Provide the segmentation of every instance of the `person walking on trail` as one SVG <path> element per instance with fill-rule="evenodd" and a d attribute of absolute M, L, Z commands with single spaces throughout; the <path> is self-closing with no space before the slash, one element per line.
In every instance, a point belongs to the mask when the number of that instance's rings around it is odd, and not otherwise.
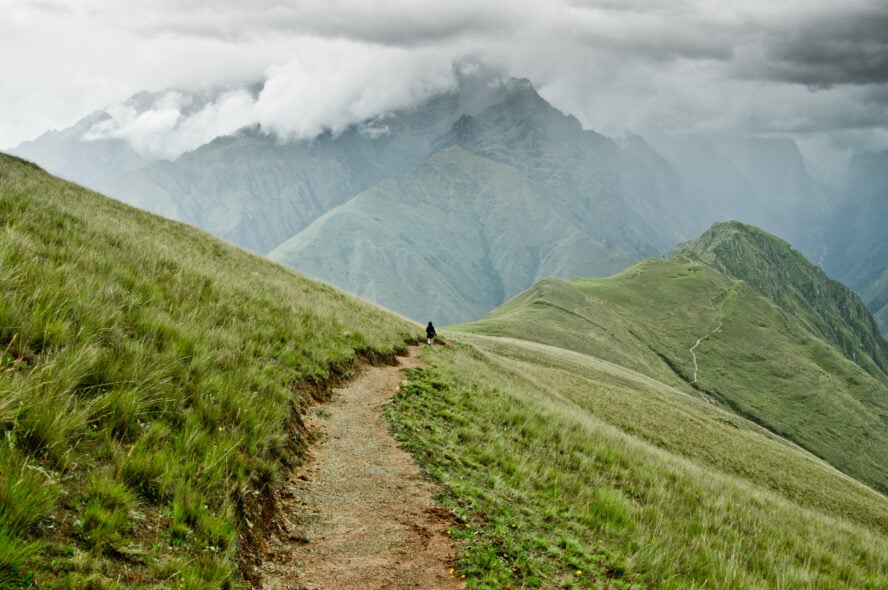
<path fill-rule="evenodd" d="M 436 331 L 431 321 L 429 321 L 426 328 L 427 340 L 427 345 L 432 345 L 433 341 L 436 336 Z"/>

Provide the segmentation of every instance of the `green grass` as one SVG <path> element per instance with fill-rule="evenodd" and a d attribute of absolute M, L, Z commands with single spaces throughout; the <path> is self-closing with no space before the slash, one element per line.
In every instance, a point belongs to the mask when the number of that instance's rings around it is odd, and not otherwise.
<path fill-rule="evenodd" d="M 801 254 L 784 241 L 757 228 L 736 222 L 716 223 L 696 241 L 680 246 L 672 256 L 675 260 L 687 257 L 705 262 L 730 277 L 742 280 L 775 303 L 794 321 L 821 338 L 875 377 L 884 381 L 888 375 L 888 345 L 860 297 L 839 282 L 829 279 L 821 269 L 813 265 Z"/>
<path fill-rule="evenodd" d="M 788 442 L 695 396 L 599 359 L 530 343 L 481 337 L 453 336 L 465 342 L 423 354 L 433 369 L 412 371 L 387 413 L 396 434 L 444 490 L 439 500 L 457 514 L 451 533 L 461 549 L 457 572 L 466 576 L 467 588 L 601 588 L 605 582 L 612 588 L 881 588 L 888 577 L 888 500 Z"/>
<path fill-rule="evenodd" d="M 475 323 L 456 327 L 458 331 L 518 338 L 587 354 L 637 371 L 661 382 L 728 408 L 797 443 L 847 473 L 883 491 L 888 490 L 888 384 L 877 379 L 744 282 L 731 279 L 697 260 L 645 260 L 608 279 L 545 280 Z M 702 336 L 707 336 L 695 350 L 698 368 L 697 380 L 693 385 L 694 367 L 690 350 Z"/>
<path fill-rule="evenodd" d="M 227 588 L 243 582 L 237 563 L 257 544 L 262 527 L 250 528 L 273 508 L 273 489 L 287 467 L 298 463 L 307 441 L 301 417 L 314 397 L 322 397 L 328 385 L 352 375 L 361 357 L 382 363 L 420 333 L 419 326 L 187 227 L 130 208 L 50 176 L 26 162 L 0 155 L 0 431 L 0 586 L 30 585 L 42 588 L 186 587 Z"/>

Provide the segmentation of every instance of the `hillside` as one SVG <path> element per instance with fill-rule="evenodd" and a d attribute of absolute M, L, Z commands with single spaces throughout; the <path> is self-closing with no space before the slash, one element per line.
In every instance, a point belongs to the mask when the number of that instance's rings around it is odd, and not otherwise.
<path fill-rule="evenodd" d="M 866 356 L 864 346 L 875 332 L 870 318 L 870 332 L 854 332 L 841 342 L 851 348 L 839 348 L 826 338 L 831 332 L 822 326 L 842 325 L 840 318 L 819 316 L 818 309 L 856 311 L 845 297 L 850 291 L 834 295 L 832 282 L 810 283 L 809 278 L 818 276 L 810 265 L 784 266 L 784 258 L 768 258 L 768 251 L 786 254 L 785 243 L 744 225 L 720 225 L 670 260 L 645 260 L 608 279 L 545 280 L 492 312 L 478 323 L 457 327 L 461 331 L 518 338 L 565 348 L 611 361 L 730 409 L 801 445 L 845 472 L 883 491 L 888 490 L 888 383 L 880 367 L 881 357 Z M 749 282 L 729 276 L 695 256 L 695 252 L 719 253 L 719 248 L 707 249 L 712 243 L 754 245 L 760 239 L 756 256 L 746 251 L 746 260 L 762 274 L 750 274 Z M 768 299 L 755 277 L 771 277 Z M 809 305 L 801 295 L 812 288 L 820 297 Z M 730 267 L 732 258 L 718 256 L 711 261 Z M 737 231 L 743 239 L 735 243 L 731 235 Z M 845 355 L 860 359 L 858 365 Z"/>
<path fill-rule="evenodd" d="M 449 532 L 462 549 L 456 570 L 465 576 L 466 588 L 652 588 L 675 589 L 702 588 L 882 589 L 888 573 L 888 499 L 848 477 L 789 442 L 691 392 L 683 391 L 596 357 L 521 340 L 451 333 L 455 345 L 430 350 L 422 356 L 433 367 L 412 372 L 388 413 L 396 433 L 429 474 L 445 488 L 439 499 L 461 522 Z"/>
<path fill-rule="evenodd" d="M 0 346 L 0 423 L 6 435 L 0 447 L 0 587 L 83 588 L 151 587 L 232 588 L 251 572 L 251 554 L 262 542 L 263 528 L 276 504 L 275 487 L 286 467 L 298 464 L 309 440 L 302 418 L 307 405 L 355 371 L 359 357 L 379 362 L 391 359 L 418 330 L 414 324 L 183 225 L 157 218 L 50 176 L 30 163 L 0 154 L 0 269 Z"/>
<path fill-rule="evenodd" d="M 888 373 L 888 345 L 861 299 L 846 286 L 830 278 L 819 268 L 814 266 L 786 242 L 754 227 L 734 222 L 716 224 L 696 241 L 678 247 L 672 252 L 673 257 L 685 256 L 705 262 L 729 277 L 742 280 L 771 300 L 808 330 L 818 335 L 841 351 L 845 356 L 864 368 L 875 377 L 884 381 Z"/>

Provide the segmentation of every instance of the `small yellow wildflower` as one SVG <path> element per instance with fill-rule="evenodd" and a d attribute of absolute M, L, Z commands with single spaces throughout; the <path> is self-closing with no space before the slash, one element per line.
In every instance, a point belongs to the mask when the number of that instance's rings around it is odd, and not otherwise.
<path fill-rule="evenodd" d="M 577 576 L 581 576 L 582 575 L 582 571 L 578 570 L 575 572 Z"/>

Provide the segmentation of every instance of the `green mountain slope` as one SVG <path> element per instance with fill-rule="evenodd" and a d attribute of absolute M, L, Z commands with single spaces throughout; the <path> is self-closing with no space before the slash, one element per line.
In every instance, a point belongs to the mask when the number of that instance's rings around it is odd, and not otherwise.
<path fill-rule="evenodd" d="M 686 248 L 685 254 L 668 260 L 645 260 L 610 278 L 597 280 L 545 281 L 507 303 L 478 322 L 457 328 L 474 333 L 519 338 L 569 349 L 617 363 L 730 408 L 811 451 L 847 473 L 884 491 L 888 486 L 888 384 L 873 363 L 856 365 L 817 331 L 816 310 L 797 301 L 790 314 L 747 282 L 729 277 L 691 255 L 695 248 Z M 794 287 L 789 282 L 784 288 L 791 293 Z"/>
<path fill-rule="evenodd" d="M 29 163 L 0 154 L 0 424 L 5 435 L 0 440 L 0 587 L 83 588 L 150 587 L 231 588 L 250 572 L 250 551 L 261 542 L 262 528 L 275 504 L 274 489 L 285 467 L 298 462 L 308 441 L 301 417 L 309 400 L 355 370 L 358 355 L 380 360 L 392 357 L 419 326 L 184 226 L 139 211 L 50 176 Z"/>
<path fill-rule="evenodd" d="M 441 499 L 463 522 L 449 532 L 462 550 L 455 569 L 465 576 L 466 588 L 706 588 L 881 589 L 888 573 L 888 499 L 781 438 L 690 392 L 680 391 L 641 374 L 591 356 L 526 341 L 452 333 L 456 345 L 435 349 L 422 356 L 433 368 L 412 372 L 388 413 L 397 434 L 427 471 L 446 487 Z"/>
<path fill-rule="evenodd" d="M 773 301 L 808 330 L 818 335 L 837 348 L 850 359 L 865 368 L 877 378 L 884 380 L 888 372 L 888 343 L 881 335 L 872 317 L 859 297 L 844 285 L 827 277 L 823 271 L 806 260 L 804 256 L 781 239 L 748 225 L 733 222 L 716 224 L 696 241 L 680 246 L 673 252 L 673 256 L 686 256 L 703 261 L 719 270 L 728 277 L 742 280 Z"/>

